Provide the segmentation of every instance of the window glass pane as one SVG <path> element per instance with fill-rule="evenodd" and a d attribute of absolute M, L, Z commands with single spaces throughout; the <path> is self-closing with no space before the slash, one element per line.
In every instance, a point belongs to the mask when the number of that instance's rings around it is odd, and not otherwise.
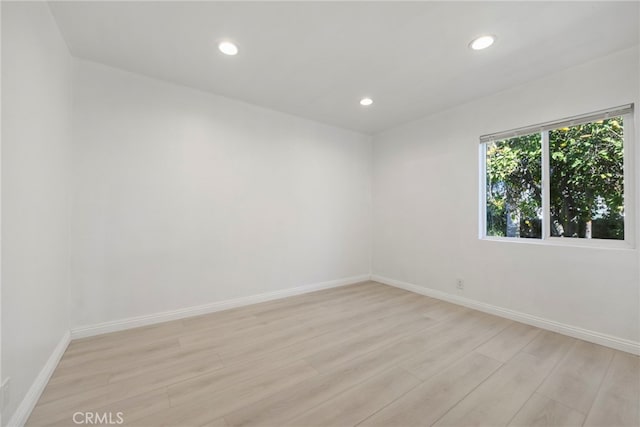
<path fill-rule="evenodd" d="M 541 221 L 542 217 L 541 186 L 541 134 L 537 133 L 486 144 L 486 212 L 487 236 L 495 236 L 533 238 L 541 238 L 542 232 Z"/>
<path fill-rule="evenodd" d="M 551 234 L 557 236 L 581 238 L 624 239 L 624 206 L 623 187 L 624 183 L 623 160 L 623 120 L 619 117 L 576 126 L 557 129 L 549 132 L 550 154 L 550 190 Z"/>

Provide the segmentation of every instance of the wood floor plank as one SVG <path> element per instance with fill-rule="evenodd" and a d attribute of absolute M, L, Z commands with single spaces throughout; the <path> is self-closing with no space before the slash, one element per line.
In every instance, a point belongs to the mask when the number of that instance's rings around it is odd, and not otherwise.
<path fill-rule="evenodd" d="M 214 378 L 207 378 L 206 381 L 200 380 L 187 381 L 168 388 L 168 393 L 171 406 L 163 409 L 140 420 L 140 424 L 144 423 L 149 426 L 164 426 L 191 425 L 208 422 L 216 419 L 245 405 L 249 405 L 288 387 L 318 375 L 313 369 L 303 362 L 298 362 L 272 371 L 261 372 L 256 369 L 253 374 L 247 374 L 243 377 L 234 375 L 219 376 Z"/>
<path fill-rule="evenodd" d="M 234 318 L 228 319 L 221 317 L 210 318 L 210 316 L 197 322 L 188 322 L 189 319 L 182 319 L 181 321 L 184 325 L 183 329 L 176 337 L 181 337 L 192 334 L 205 334 L 209 335 L 214 334 L 221 334 L 227 332 L 236 333 L 248 328 L 254 327 L 262 323 L 258 317 L 253 315 L 247 315 L 242 317 L 239 316 Z"/>
<path fill-rule="evenodd" d="M 407 427 L 431 425 L 467 394 L 481 383 L 500 367 L 501 363 L 478 353 L 472 353 L 427 381 L 416 387 L 392 403 L 366 419 L 360 426 L 402 426 Z"/>
<path fill-rule="evenodd" d="M 357 307 L 346 310 L 341 309 L 345 301 L 331 308 L 321 307 L 314 313 L 308 311 L 299 316 L 269 323 L 259 323 L 242 331 L 217 333 L 212 336 L 208 330 L 185 334 L 180 337 L 180 345 L 184 348 L 216 347 L 223 358 L 233 357 L 239 352 L 245 353 L 251 351 L 250 347 L 256 348 L 268 346 L 267 341 L 277 339 L 281 345 L 284 334 L 288 334 L 294 342 L 297 337 L 308 337 L 310 333 L 321 334 L 332 329 L 344 329 L 345 325 L 350 328 L 358 325 L 351 322 L 355 319 L 360 319 L 357 323 L 362 323 L 372 315 L 377 315 L 381 308 L 386 315 L 398 313 L 401 309 L 402 304 L 397 304 L 395 297 L 391 299 L 372 304 L 362 304 Z M 394 311 L 389 313 L 389 309 Z M 242 350 L 241 346 L 246 346 Z"/>
<path fill-rule="evenodd" d="M 74 340 L 70 344 L 65 353 L 68 359 L 81 354 L 96 353 L 101 352 L 106 350 L 121 349 L 125 347 L 132 348 L 138 343 L 147 344 L 154 340 L 159 340 L 163 341 L 171 339 L 185 331 L 183 326 L 180 320 L 176 320 L 117 332 Z"/>
<path fill-rule="evenodd" d="M 440 426 L 460 426 L 479 425 L 494 426 L 507 424 L 526 402 L 553 368 L 557 361 L 552 358 L 541 358 L 525 353 L 519 353 L 506 363 L 491 376 L 457 404 L 438 421 L 433 425 Z"/>
<path fill-rule="evenodd" d="M 77 411 L 89 411 L 127 398 L 131 398 L 179 382 L 205 374 L 211 370 L 216 371 L 222 366 L 213 360 L 211 364 L 194 364 L 188 361 L 174 366 L 168 371 L 164 365 L 157 365 L 137 375 L 134 375 L 120 381 L 88 389 L 73 388 L 73 392 L 54 399 L 44 399 L 37 405 L 32 414 L 32 418 L 40 422 L 47 420 L 69 419 L 70 414 Z M 49 392 L 45 388 L 45 393 Z"/>
<path fill-rule="evenodd" d="M 400 368 L 393 368 L 368 379 L 312 409 L 285 424 L 292 426 L 354 426 L 418 385 L 420 381 Z"/>
<path fill-rule="evenodd" d="M 125 422 L 125 426 L 144 427 L 192 427 L 215 426 L 226 427 L 227 425 L 224 418 L 215 418 L 218 411 L 214 404 L 188 407 L 186 406 L 174 407 L 161 411 L 149 416 L 134 420 L 130 422 Z"/>
<path fill-rule="evenodd" d="M 317 371 L 304 361 L 297 361 L 292 363 L 288 363 L 283 366 L 278 365 L 268 366 L 261 364 L 252 369 L 242 366 L 231 369 L 224 369 L 174 384 L 168 387 L 168 393 L 172 406 L 200 400 L 205 400 L 222 391 L 227 392 L 235 387 L 254 386 L 258 383 L 261 388 L 271 387 L 279 388 L 281 384 L 289 385 L 292 381 L 296 383 L 302 379 L 312 378 L 317 375 Z"/>
<path fill-rule="evenodd" d="M 264 348 L 276 348 L 290 345 L 303 339 L 321 335 L 328 332 L 338 330 L 351 323 L 355 322 L 359 324 L 363 322 L 362 317 L 364 313 L 349 313 L 342 317 L 324 313 L 319 317 L 322 321 L 303 321 L 284 330 L 275 330 L 260 337 L 256 337 L 249 342 L 240 343 L 236 342 L 224 344 L 216 347 L 216 351 L 220 354 L 223 359 L 232 359 L 243 354 L 259 351 Z M 394 316 L 385 322 L 378 322 L 379 324 L 388 325 L 405 322 L 405 327 L 414 329 L 426 327 L 434 323 L 434 321 L 412 311 Z M 349 329 L 355 328 L 354 324 Z"/>
<path fill-rule="evenodd" d="M 269 366 L 274 364 L 281 365 L 304 359 L 312 355 L 332 348 L 339 347 L 353 340 L 360 338 L 360 335 L 348 329 L 333 331 L 321 335 L 299 340 L 293 344 L 288 346 L 273 348 L 265 348 L 255 352 L 242 354 L 232 359 L 224 359 L 225 366 L 230 368 L 240 366 L 262 364 Z"/>
<path fill-rule="evenodd" d="M 320 404 L 334 396 L 393 366 L 403 359 L 417 350 L 415 344 L 409 342 L 401 341 L 378 351 L 368 353 L 362 356 L 348 361 L 341 366 L 329 372 L 310 379 L 261 401 L 241 408 L 225 416 L 225 419 L 230 426 L 245 426 L 249 425 L 262 426 L 274 426 L 281 425 Z"/>
<path fill-rule="evenodd" d="M 194 351 L 185 351 L 178 353 L 174 356 L 167 357 L 146 366 L 136 366 L 132 368 L 123 365 L 120 369 L 112 369 L 108 383 L 114 383 L 131 379 L 147 373 L 160 371 L 171 372 L 172 376 L 184 371 L 201 373 L 213 371 L 220 369 L 224 366 L 218 354 L 215 350 L 198 350 Z"/>
<path fill-rule="evenodd" d="M 134 425 L 136 421 L 148 414 L 156 412 L 163 408 L 169 408 L 169 400 L 165 389 L 161 388 L 156 390 L 126 399 L 121 400 L 101 407 L 93 407 L 87 410 L 93 413 L 101 414 L 111 414 L 111 420 L 118 420 L 120 415 L 123 421 L 122 425 L 128 426 Z M 80 408 L 76 411 L 71 411 L 65 412 L 63 417 L 43 418 L 37 418 L 33 416 L 28 420 L 27 425 L 31 427 L 67 427 L 79 424 L 72 419 L 77 412 L 84 412 L 84 409 Z M 114 425 L 96 423 L 90 425 Z M 76 420 L 82 420 L 81 417 Z"/>
<path fill-rule="evenodd" d="M 170 407 L 170 404 L 166 388 L 160 388 L 140 395 L 110 403 L 102 407 L 95 409 L 95 412 L 101 414 L 107 413 L 116 414 L 120 413 L 123 420 L 123 424 L 129 426 L 134 424 L 145 417 L 162 410 Z"/>
<path fill-rule="evenodd" d="M 576 339 L 550 331 L 541 331 L 531 342 L 522 349 L 522 352 L 541 358 L 549 358 L 558 361 L 562 358 L 577 341 Z"/>
<path fill-rule="evenodd" d="M 506 327 L 509 321 L 478 313 L 466 313 L 462 316 L 457 318 L 453 324 L 447 323 L 426 332 L 431 334 L 429 347 L 402 363 L 402 367 L 423 380 L 428 379 L 462 358 Z"/>
<path fill-rule="evenodd" d="M 578 340 L 568 354 L 539 388 L 538 392 L 582 413 L 588 412 L 594 400 L 614 353 L 612 349 Z"/>
<path fill-rule="evenodd" d="M 517 322 L 513 322 L 512 324 L 477 349 L 479 353 L 486 355 L 502 362 L 506 362 L 510 359 L 525 346 L 535 338 L 541 331 L 537 328 Z"/>
<path fill-rule="evenodd" d="M 91 351 L 67 354 L 66 351 L 60 363 L 61 368 L 71 367 L 72 369 L 76 367 L 81 366 L 85 363 L 95 363 L 99 361 L 108 361 L 112 362 L 115 360 L 124 362 L 128 359 L 133 359 L 147 357 L 152 357 L 153 355 L 166 353 L 179 346 L 179 340 L 172 338 L 155 341 L 133 340 L 124 346 L 116 345 L 108 349 L 102 349 L 95 352 Z"/>
<path fill-rule="evenodd" d="M 370 333 L 344 343 L 344 345 L 337 346 L 317 353 L 309 357 L 305 358 L 314 368 L 321 372 L 328 371 L 349 360 L 401 340 L 406 336 L 429 328 L 435 325 L 434 321 L 428 318 L 411 316 L 400 319 L 399 323 L 391 322 L 381 322 L 377 324 L 377 330 L 367 331 Z"/>
<path fill-rule="evenodd" d="M 156 365 L 171 363 L 171 361 L 178 361 L 188 356 L 197 352 L 205 353 L 212 352 L 210 348 L 203 347 L 202 349 L 185 349 L 178 345 L 171 344 L 169 347 L 163 347 L 160 351 L 148 352 L 143 350 L 142 352 L 134 352 L 124 357 L 103 358 L 98 356 L 93 360 L 90 359 L 78 364 L 61 364 L 57 367 L 55 375 L 51 378 L 53 383 L 72 381 L 84 378 L 88 376 L 99 374 L 106 374 L 115 377 L 129 373 L 130 376 L 137 375 L 146 371 L 155 369 Z"/>
<path fill-rule="evenodd" d="M 39 401 L 40 403 L 44 403 L 62 398 L 63 397 L 76 393 L 79 391 L 87 390 L 108 384 L 111 375 L 108 373 L 99 373 L 95 374 L 87 374 L 80 376 L 69 378 L 62 377 L 52 378 L 46 386 L 46 392 L 43 393 Z"/>
<path fill-rule="evenodd" d="M 438 321 L 444 321 L 450 318 L 459 314 L 471 311 L 471 310 L 467 308 L 462 306 L 456 305 L 442 301 L 441 301 L 436 304 L 432 304 L 428 309 L 426 309 L 424 314 L 428 317 Z"/>
<path fill-rule="evenodd" d="M 529 426 L 544 427 L 577 427 L 582 426 L 585 416 L 581 413 L 558 402 L 535 392 L 520 410 L 509 424 L 509 426 L 525 427 Z"/>
<path fill-rule="evenodd" d="M 626 353 L 616 352 L 610 365 L 607 373 L 585 422 L 585 426 L 608 426 L 612 427 L 629 426 L 640 426 L 640 357 Z"/>

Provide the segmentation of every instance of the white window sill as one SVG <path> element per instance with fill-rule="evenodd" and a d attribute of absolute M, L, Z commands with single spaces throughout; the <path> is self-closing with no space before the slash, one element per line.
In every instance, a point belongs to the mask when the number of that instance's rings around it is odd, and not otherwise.
<path fill-rule="evenodd" d="M 550 246 L 571 247 L 597 249 L 634 250 L 635 246 L 628 241 L 600 239 L 568 238 L 558 237 L 549 237 L 544 239 L 524 238 L 504 237 L 484 236 L 479 240 L 496 242 Z"/>

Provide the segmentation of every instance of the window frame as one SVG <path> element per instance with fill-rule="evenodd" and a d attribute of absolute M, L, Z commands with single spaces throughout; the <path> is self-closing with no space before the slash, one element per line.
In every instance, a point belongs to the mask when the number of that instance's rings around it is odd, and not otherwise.
<path fill-rule="evenodd" d="M 635 117 L 634 104 L 629 104 L 630 111 L 620 115 L 623 119 L 624 126 L 623 143 L 624 193 L 625 205 L 624 228 L 624 239 L 620 240 L 591 238 L 593 239 L 551 236 L 549 138 L 550 127 L 558 125 L 557 129 L 569 121 L 572 126 L 617 116 L 614 114 L 609 115 L 607 110 L 552 122 L 542 125 L 532 126 L 518 130 L 500 133 L 501 137 L 481 137 L 479 148 L 479 240 L 541 245 L 583 247 L 605 249 L 635 249 L 636 241 L 636 223 L 635 152 Z M 521 136 L 526 133 L 528 128 L 534 134 L 538 128 L 541 134 L 542 154 L 541 160 L 542 164 L 542 238 L 526 238 L 495 236 L 488 236 L 486 213 L 487 204 L 486 183 L 486 164 L 487 144 L 509 138 L 509 134 L 516 136 L 516 132 L 520 131 Z"/>

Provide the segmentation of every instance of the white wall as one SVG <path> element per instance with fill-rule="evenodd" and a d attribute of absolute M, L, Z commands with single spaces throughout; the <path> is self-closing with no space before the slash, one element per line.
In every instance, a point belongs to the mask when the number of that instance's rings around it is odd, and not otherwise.
<path fill-rule="evenodd" d="M 84 61 L 76 61 L 74 116 L 73 295 L 74 326 L 82 326 L 201 304 L 370 273 L 371 173 L 371 148 L 370 137 Z"/>
<path fill-rule="evenodd" d="M 638 106 L 638 52 L 637 48 L 621 52 L 408 124 L 387 131 L 374 137 L 373 198 L 374 207 L 373 238 L 373 274 L 465 297 L 478 301 L 633 341 L 640 341 L 640 282 L 637 250 L 613 250 L 485 241 L 478 240 L 478 140 L 480 135 L 561 118 L 633 102 Z M 455 278 L 465 279 L 465 291 L 457 291 Z"/>
<path fill-rule="evenodd" d="M 2 283 L 2 378 L 11 377 L 11 400 L 3 416 L 3 423 L 7 423 L 58 343 L 69 328 L 70 239 L 69 230 L 69 169 L 71 138 L 71 58 L 46 3 L 16 3 L 2 2 Z"/>

